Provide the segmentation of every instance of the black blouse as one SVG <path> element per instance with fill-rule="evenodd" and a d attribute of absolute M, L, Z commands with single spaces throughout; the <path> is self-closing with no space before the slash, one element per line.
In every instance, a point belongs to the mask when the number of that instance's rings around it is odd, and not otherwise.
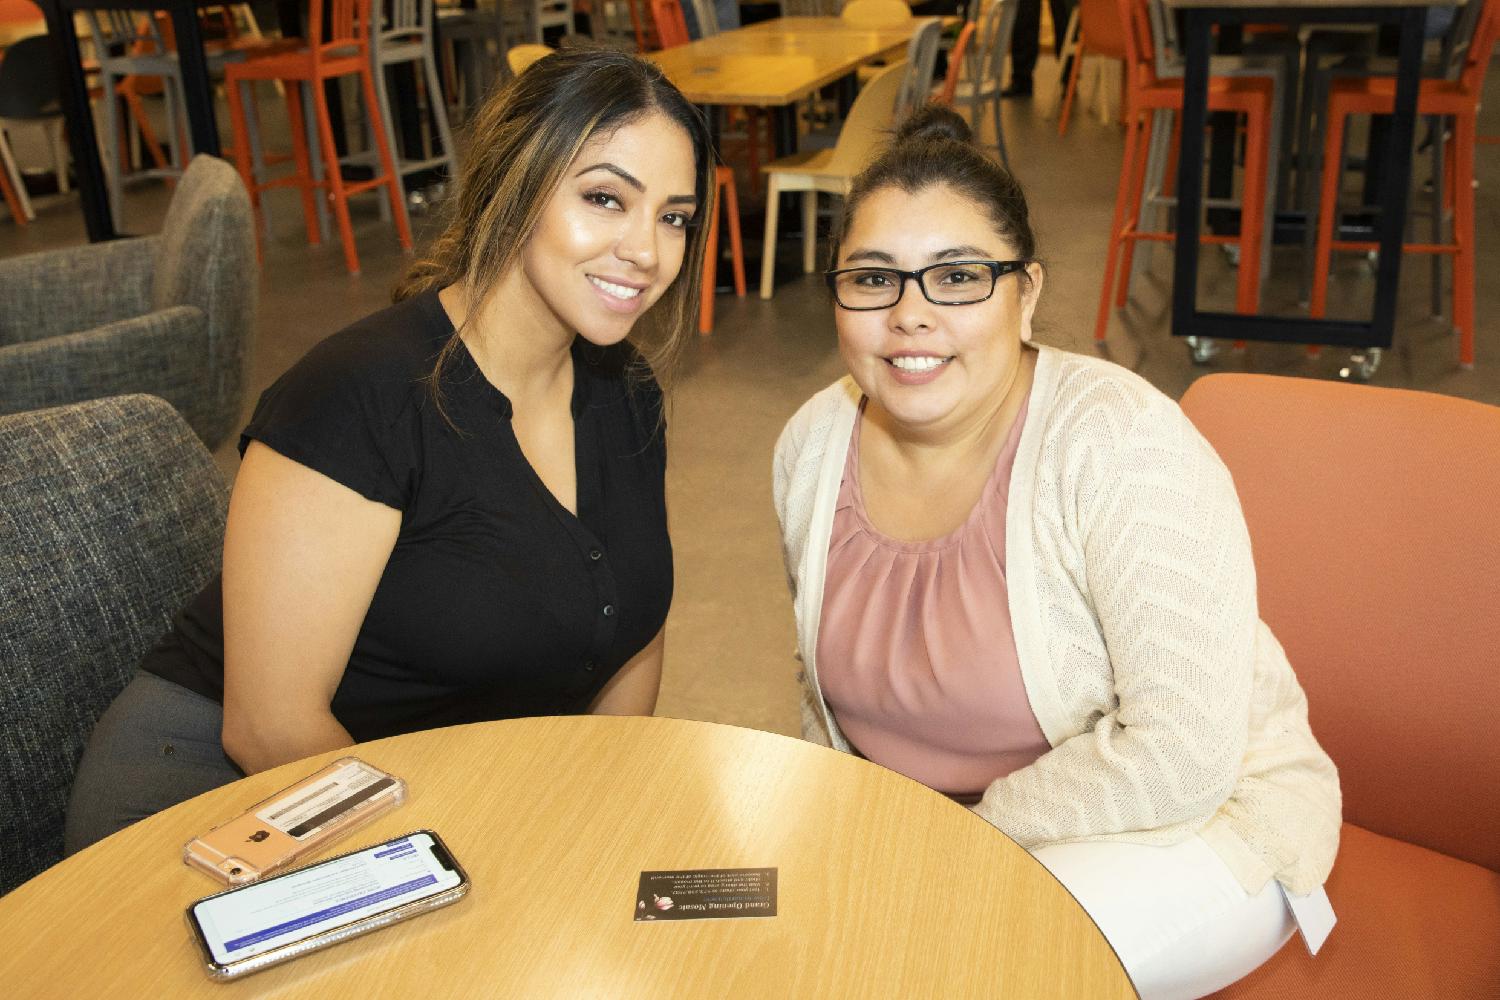
<path fill-rule="evenodd" d="M 610 678 L 661 630 L 672 598 L 673 572 L 664 498 L 665 449 L 660 390 L 654 381 L 626 370 L 636 356 L 628 345 L 602 349 L 577 340 L 573 347 L 577 517 L 555 499 L 523 455 L 511 427 L 511 405 L 461 346 L 444 371 L 444 420 L 423 380 L 454 328 L 433 292 L 379 311 L 320 343 L 264 393 L 240 442 L 241 453 L 252 439 L 402 513 L 400 531 L 332 703 L 332 713 L 357 741 L 440 726 L 503 718 L 583 712 Z M 141 668 L 206 696 L 223 700 L 222 582 L 217 578 L 174 620 L 172 631 L 146 656 Z"/>

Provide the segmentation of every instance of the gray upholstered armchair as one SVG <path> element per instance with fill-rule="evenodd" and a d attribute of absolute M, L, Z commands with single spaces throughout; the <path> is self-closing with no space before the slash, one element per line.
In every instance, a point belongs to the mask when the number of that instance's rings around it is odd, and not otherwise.
<path fill-rule="evenodd" d="M 10 413 L 121 394 L 150 393 L 170 401 L 211 449 L 237 428 L 247 379 L 258 286 L 258 270 L 249 201 L 237 172 L 224 160 L 198 155 L 179 181 L 161 234 L 0 259 L 0 413 Z"/>
<path fill-rule="evenodd" d="M 62 858 L 64 814 L 79 755 L 97 718 L 130 679 L 145 651 L 166 632 L 171 618 L 218 571 L 228 493 L 211 457 L 177 413 L 160 399 L 137 394 L 0 417 L 0 846 L 0 895 Z"/>

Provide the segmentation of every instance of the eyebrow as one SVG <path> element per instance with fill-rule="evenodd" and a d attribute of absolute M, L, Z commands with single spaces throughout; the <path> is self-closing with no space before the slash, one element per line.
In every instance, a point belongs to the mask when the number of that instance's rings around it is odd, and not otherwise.
<path fill-rule="evenodd" d="M 596 170 L 603 170 L 613 174 L 638 191 L 643 192 L 647 189 L 645 184 L 624 169 L 610 162 L 602 162 L 582 168 L 575 176 L 579 177 Z M 696 204 L 696 195 L 672 195 L 665 200 L 669 204 Z"/>
<path fill-rule="evenodd" d="M 941 250 L 930 255 L 931 261 L 939 261 L 952 258 L 967 259 L 989 259 L 988 251 L 972 245 L 962 245 Z M 859 249 L 851 253 L 845 258 L 847 262 L 867 261 L 895 266 L 896 260 L 894 256 L 883 251 L 872 249 Z"/>

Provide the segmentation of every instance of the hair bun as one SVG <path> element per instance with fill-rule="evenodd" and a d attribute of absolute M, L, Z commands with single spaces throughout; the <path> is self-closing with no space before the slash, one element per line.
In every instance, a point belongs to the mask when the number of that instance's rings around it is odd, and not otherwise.
<path fill-rule="evenodd" d="M 929 103 L 908 116 L 896 129 L 894 140 L 895 145 L 913 142 L 948 140 L 967 145 L 972 143 L 973 134 L 969 124 L 953 109 L 942 104 Z"/>

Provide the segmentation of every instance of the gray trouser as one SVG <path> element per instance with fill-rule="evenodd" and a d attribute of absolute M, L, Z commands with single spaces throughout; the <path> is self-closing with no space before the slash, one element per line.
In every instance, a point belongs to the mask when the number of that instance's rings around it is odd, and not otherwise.
<path fill-rule="evenodd" d="M 224 753 L 221 743 L 222 708 L 217 702 L 151 674 L 139 672 L 102 715 L 83 753 L 74 782 L 66 818 L 64 853 L 70 855 L 137 821 L 204 792 L 238 779 L 244 775 Z"/>

